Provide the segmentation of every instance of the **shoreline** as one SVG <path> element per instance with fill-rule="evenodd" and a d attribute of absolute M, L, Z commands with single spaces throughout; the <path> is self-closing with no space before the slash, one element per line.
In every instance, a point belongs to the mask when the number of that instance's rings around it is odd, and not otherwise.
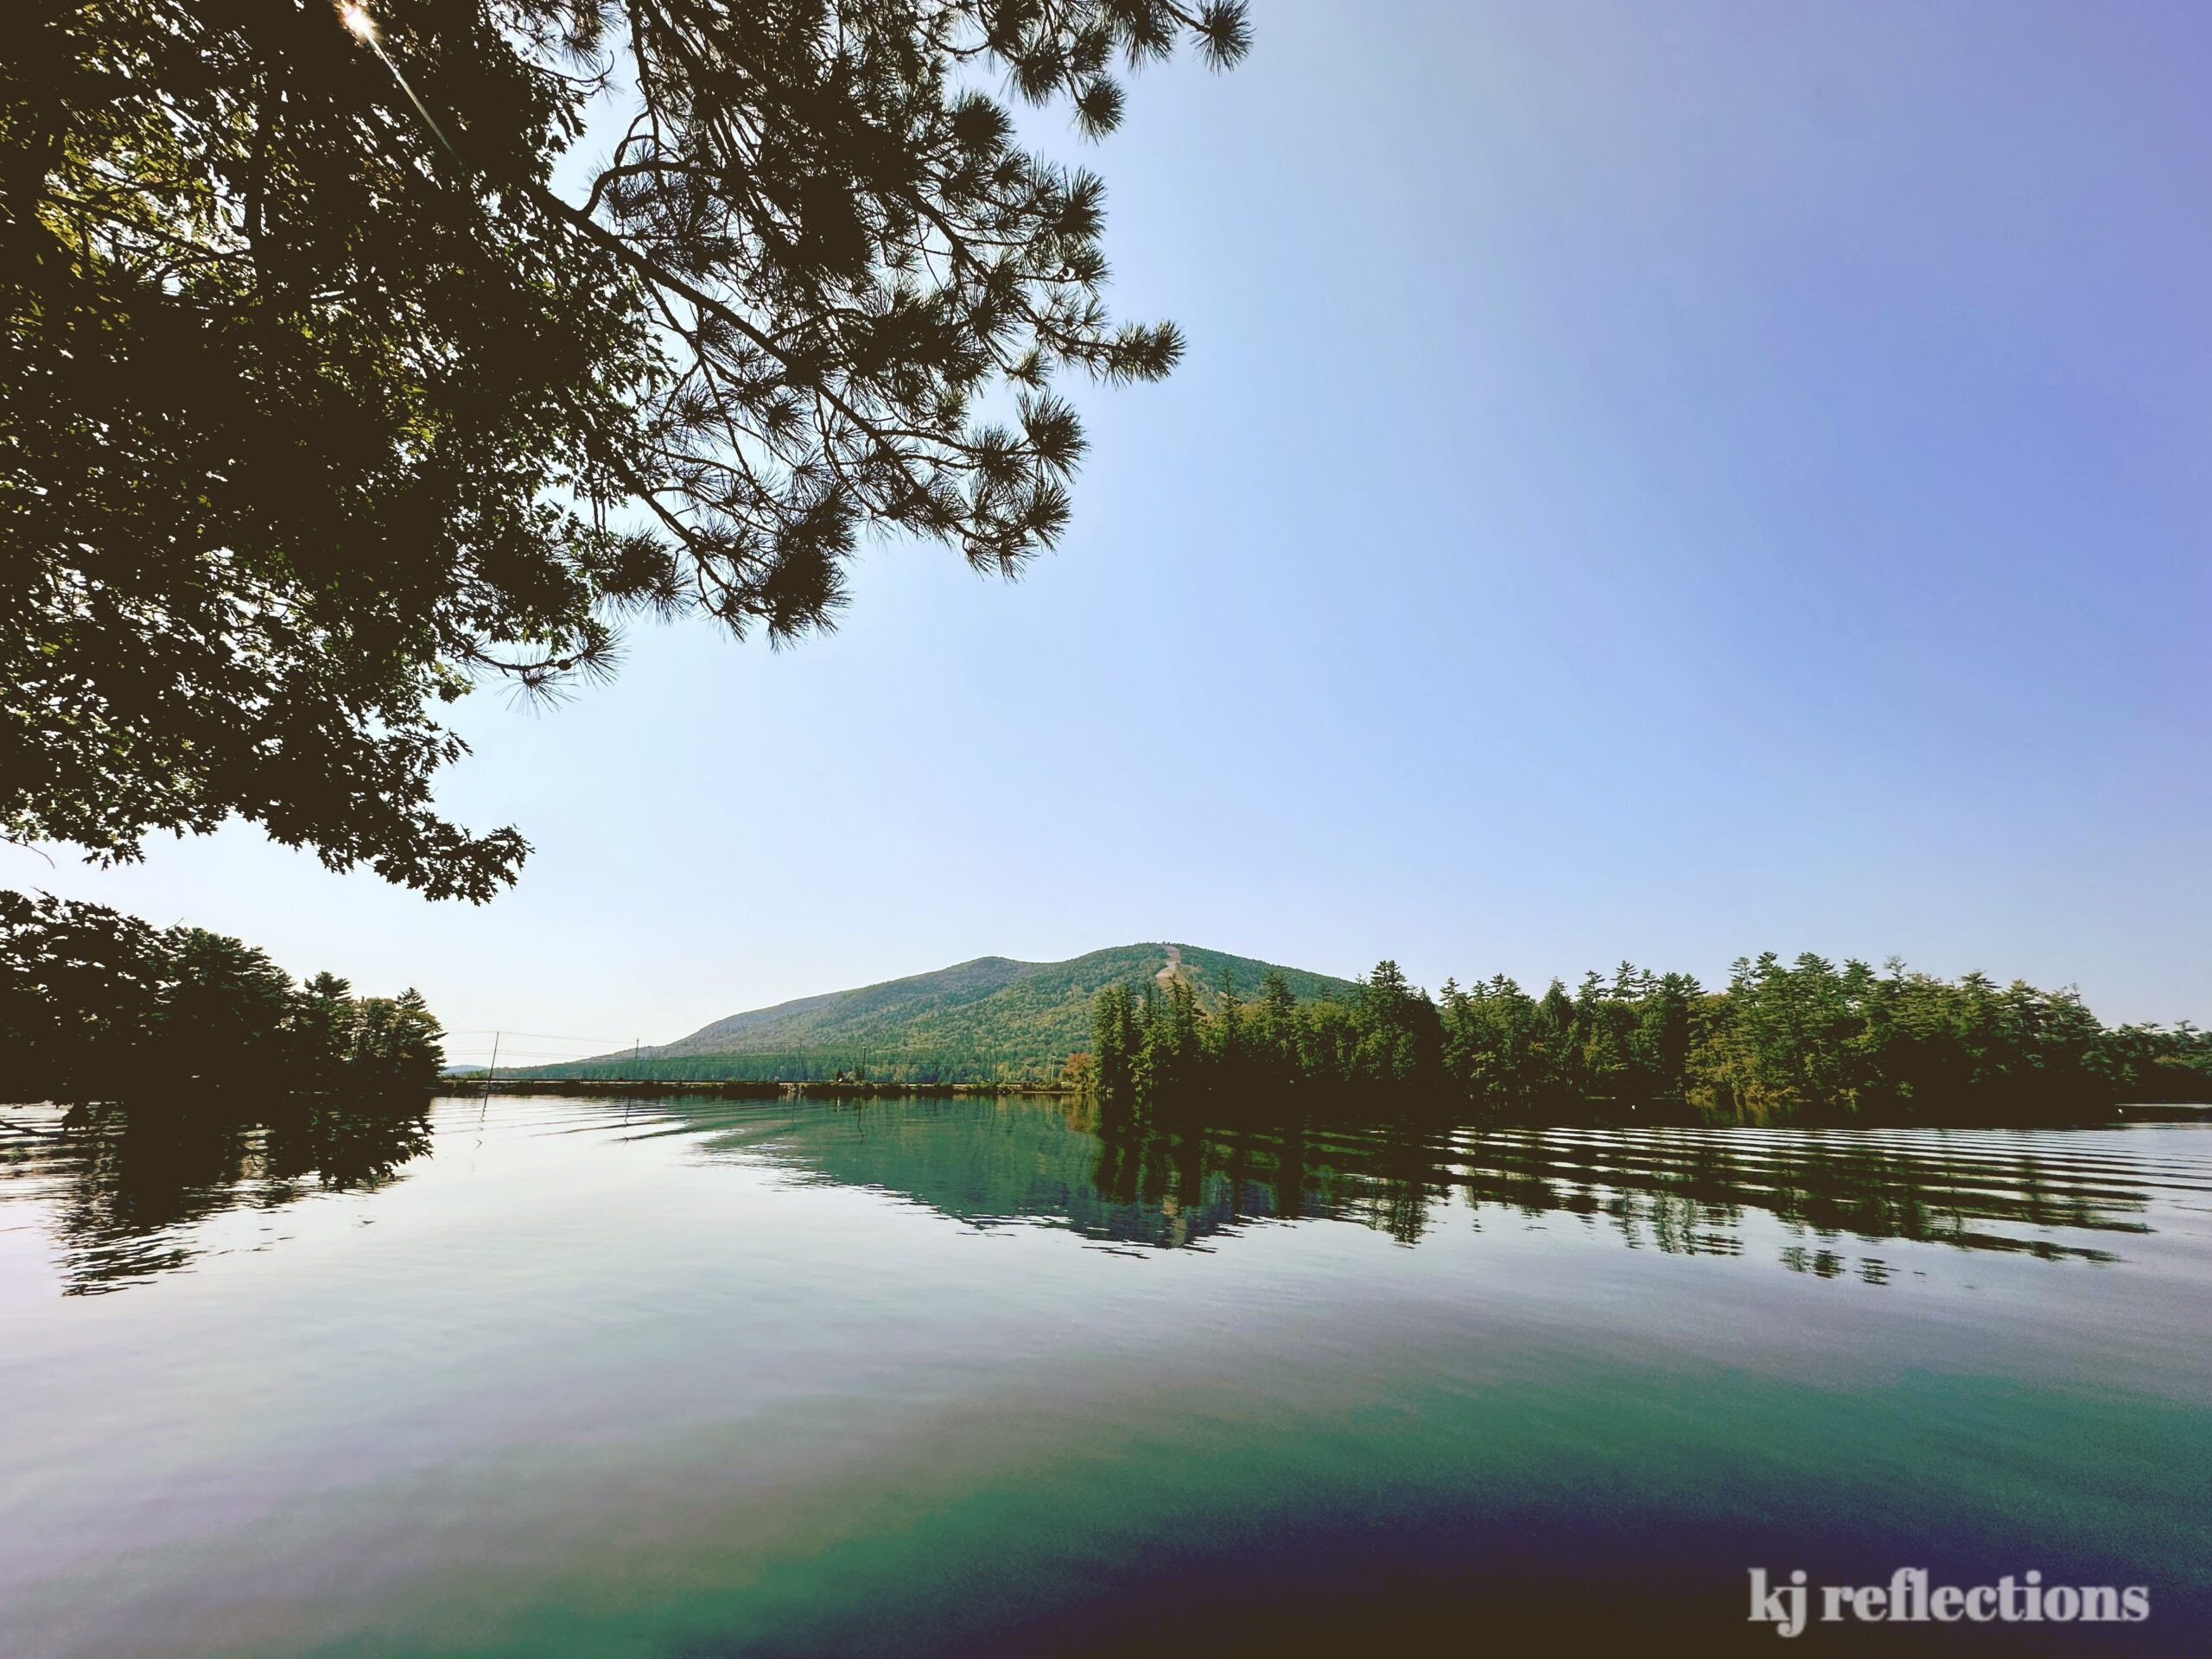
<path fill-rule="evenodd" d="M 546 1079 L 467 1077 L 442 1079 L 435 1094 L 456 1096 L 545 1095 L 585 1096 L 687 1096 L 738 1099 L 974 1098 L 982 1097 L 1078 1099 L 1085 1091 L 1075 1086 L 1041 1084 L 938 1083 L 579 1078 Z M 1933 1119 L 1914 1124 L 1874 1120 L 1852 1123 L 1703 1122 L 1671 1114 L 1654 1114 L 1639 1123 L 1637 1114 L 1599 1119 L 1607 1127 L 1893 1130 L 1898 1128 L 2011 1130 L 2113 1128 L 2157 1122 L 2193 1122 L 2212 1120 L 2212 1103 L 2121 1103 L 2105 1115 L 2063 1122 L 1977 1123 Z M 1592 1127 L 1591 1120 L 1499 1118 L 1501 1128 Z M 1237 1108 L 1197 1101 L 1166 1109 L 1170 1113 L 1211 1109 L 1239 1116 Z M 1433 1103 L 1411 1109 L 1421 1114 L 1435 1112 Z"/>
<path fill-rule="evenodd" d="M 981 1096 L 1072 1097 L 1081 1091 L 1066 1085 L 973 1083 L 950 1084 L 809 1081 L 791 1082 L 744 1080 L 566 1078 L 563 1079 L 466 1077 L 441 1078 L 435 1094 L 466 1096 L 499 1094 L 540 1094 L 666 1096 L 686 1095 L 766 1100 L 790 1096 L 840 1098 L 888 1096 L 952 1097 Z"/>

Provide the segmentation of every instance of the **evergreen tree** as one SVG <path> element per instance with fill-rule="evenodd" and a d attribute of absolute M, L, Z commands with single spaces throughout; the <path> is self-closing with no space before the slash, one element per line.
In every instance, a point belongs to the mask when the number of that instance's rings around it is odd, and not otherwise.
<path fill-rule="evenodd" d="M 1173 324 L 1115 325 L 1105 312 L 1101 181 L 1025 147 L 991 80 L 1103 136 L 1123 111 L 1113 65 L 1156 62 L 1185 42 L 1222 67 L 1247 49 L 1236 0 L 375 0 L 362 7 L 184 0 L 92 6 L 33 0 L 0 30 L 0 486 L 11 559 L 0 615 L 0 836 L 71 842 L 106 860 L 135 858 L 149 830 L 204 832 L 236 813 L 340 869 L 361 865 L 434 895 L 484 899 L 512 880 L 527 845 L 512 828 L 471 835 L 432 810 L 431 776 L 464 752 L 439 711 L 482 676 L 537 690 L 610 669 L 621 615 L 701 610 L 733 631 L 790 639 L 835 618 L 858 540 L 876 530 L 939 540 L 981 571 L 1011 574 L 1062 533 L 1083 432 L 1057 378 L 1157 379 L 1183 349 Z M 555 176 L 589 122 L 620 137 L 564 195 Z"/>
<path fill-rule="evenodd" d="M 421 1095 L 433 1088 L 442 1065 L 442 1029 L 418 992 L 410 988 L 392 999 L 368 998 L 358 1003 L 345 1084 L 356 1092 L 374 1096 Z"/>
<path fill-rule="evenodd" d="M 2212 1100 L 2212 1035 L 2192 1026 L 2105 1028 L 2071 989 L 2049 993 L 2018 982 L 2001 988 L 1980 973 L 1947 982 L 1891 963 L 1881 975 L 1862 962 L 1835 964 L 1809 952 L 1789 964 L 1772 953 L 1735 963 L 1726 990 L 1707 993 L 1693 976 L 1621 964 L 1609 980 L 1592 972 L 1573 995 L 1556 979 L 1537 1000 L 1503 974 L 1465 988 L 1448 979 L 1434 1004 L 1387 960 L 1360 982 L 1351 1000 L 1299 1001 L 1280 972 L 1269 972 L 1249 1011 L 1229 983 L 1210 1010 L 1178 979 L 1163 992 L 1147 982 L 1141 1006 L 1126 986 L 1109 986 L 1094 1005 L 1094 1039 L 1105 1097 L 1147 1105 L 1210 1097 L 1283 1109 L 1286 1096 L 1328 1096 L 1349 1102 L 1430 1100 L 1488 1116 L 1559 1123 L 1611 1118 L 1772 1123 L 2039 1123 L 2095 1117 L 2123 1101 Z"/>
<path fill-rule="evenodd" d="M 1290 1086 L 1297 1074 L 1299 1044 L 1297 1027 L 1299 1004 L 1287 978 L 1280 970 L 1270 969 L 1262 978 L 1259 999 L 1253 1014 L 1249 1046 L 1250 1063 L 1262 1085 L 1273 1090 Z"/>
<path fill-rule="evenodd" d="M 1093 1006 L 1092 1041 L 1097 1087 L 1108 1099 L 1125 1100 L 1132 1097 L 1141 1037 L 1135 1000 L 1127 984 L 1111 983 L 1098 990 Z"/>
<path fill-rule="evenodd" d="M 1204 1024 L 1203 1039 L 1206 1064 L 1213 1077 L 1225 1084 L 1245 1079 L 1249 1074 L 1249 1055 L 1243 1005 L 1237 995 L 1233 973 L 1226 977 L 1216 1007 Z"/>

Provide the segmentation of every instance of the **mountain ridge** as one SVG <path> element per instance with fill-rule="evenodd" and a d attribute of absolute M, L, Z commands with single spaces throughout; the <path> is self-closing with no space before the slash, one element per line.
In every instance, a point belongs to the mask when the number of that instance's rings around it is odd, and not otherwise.
<path fill-rule="evenodd" d="M 851 989 L 812 995 L 722 1017 L 673 1042 L 515 1071 L 518 1077 L 613 1077 L 812 1081 L 850 1074 L 888 1082 L 988 1082 L 1050 1077 L 1072 1052 L 1089 1048 L 1090 1004 L 1099 988 L 1118 982 L 1139 986 L 1180 976 L 1210 1007 L 1231 983 L 1247 999 L 1256 993 L 1262 973 L 1281 972 L 1300 1000 L 1345 997 L 1356 988 L 1347 980 L 1184 944 L 1140 942 L 1045 963 L 991 955 Z"/>

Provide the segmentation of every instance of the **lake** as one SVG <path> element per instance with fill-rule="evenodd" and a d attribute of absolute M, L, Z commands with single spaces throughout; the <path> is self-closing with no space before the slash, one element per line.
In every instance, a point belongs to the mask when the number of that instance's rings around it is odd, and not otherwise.
<path fill-rule="evenodd" d="M 1429 1124 L 1157 1122 L 1046 1099 L 745 1101 L 440 1099 L 422 1119 L 215 1129 L 113 1117 L 63 1136 L 54 1112 L 0 1109 L 0 1624 L 2 1655 L 730 1655 L 1375 1651 L 1585 1643 L 1702 1652 L 1776 1649 L 1777 1627 L 1749 1620 L 1749 1579 L 1868 1586 L 1917 1567 L 1941 1586 L 2144 1586 L 2151 1617 L 2133 1624 L 1813 1624 L 1782 1649 L 2198 1654 L 2212 1648 L 2212 1131 L 2195 1122 L 2070 1132 L 1487 1131 Z"/>

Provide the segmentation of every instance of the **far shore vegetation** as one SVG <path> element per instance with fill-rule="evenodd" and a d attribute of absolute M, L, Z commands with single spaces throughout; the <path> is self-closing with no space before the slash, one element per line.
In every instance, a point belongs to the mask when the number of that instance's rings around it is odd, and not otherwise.
<path fill-rule="evenodd" d="M 1465 1120 L 1529 1123 L 1886 1124 L 2028 1125 L 2105 1121 L 2121 1105 L 2212 1104 L 2212 1035 L 2189 1024 L 2106 1026 L 2072 989 L 2050 991 L 1973 972 L 1954 981 L 1889 965 L 1767 955 L 1737 962 L 1726 985 L 1710 990 L 1692 976 L 1622 967 L 1533 994 L 1503 976 L 1430 995 L 1388 960 L 1357 982 L 1282 969 L 1189 945 L 1120 947 L 1058 964 L 1001 964 L 1050 993 L 982 995 L 974 965 L 794 1005 L 806 1022 L 771 1010 L 734 1017 L 671 1047 L 507 1071 L 500 1087 L 824 1094 L 999 1089 L 1090 1094 L 1135 1107 L 1230 1109 L 1255 1122 L 1325 1113 L 1435 1111 Z M 1061 1019 L 1065 995 L 1095 972 L 1079 1024 Z M 773 1030 L 780 1040 L 713 1046 L 726 1027 L 733 1033 Z M 949 1005 L 940 994 L 954 978 L 969 989 Z"/>
<path fill-rule="evenodd" d="M 1039 1047 L 1049 1029 L 1039 1009 L 982 1003 L 944 1054 L 878 1043 L 619 1057 L 509 1075 L 514 1084 L 937 1091 L 995 1087 L 1074 1092 L 1135 1108 L 1231 1109 L 1255 1116 L 1435 1109 L 1465 1119 L 1524 1122 L 2028 1125 L 2101 1121 L 2123 1104 L 2212 1103 L 2212 1034 L 2188 1024 L 2105 1026 L 2072 989 L 2051 991 L 1971 973 L 1956 980 L 1809 955 L 1738 960 L 1723 988 L 1628 965 L 1532 995 L 1505 976 L 1429 995 L 1387 959 L 1356 982 L 1267 968 L 1249 999 L 1239 993 L 1233 957 L 1181 946 L 1159 971 L 1104 982 L 1090 1001 L 1089 1038 Z M 0 892 L 0 1100 L 86 1106 L 144 1101 L 175 1109 L 416 1109 L 433 1090 L 481 1081 L 447 1075 L 439 1024 L 416 992 L 365 997 L 328 972 L 299 984 L 257 949 L 196 927 L 158 929 L 103 906 Z M 1096 956 L 1121 968 L 1150 954 L 1132 947 Z"/>
<path fill-rule="evenodd" d="M 1299 1001 L 1278 975 L 1266 976 L 1249 1004 L 1230 986 L 1207 1001 L 1182 977 L 1103 988 L 1093 1007 L 1093 1046 L 1071 1068 L 1105 1098 L 1141 1105 L 1258 1102 L 1279 1110 L 1313 1096 L 1432 1102 L 1482 1117 L 1554 1122 L 1641 1121 L 1819 1125 L 2024 1125 L 2100 1120 L 2122 1103 L 2212 1103 L 2212 1034 L 2189 1025 L 2105 1027 L 2073 990 L 2048 991 L 1971 973 L 1957 980 L 1805 954 L 1787 963 L 1771 953 L 1735 963 L 1726 987 L 1711 991 L 1684 973 L 1654 974 L 1624 963 L 1610 978 L 1591 972 L 1573 992 L 1557 980 L 1538 996 L 1502 975 L 1465 988 L 1448 980 L 1436 998 L 1411 985 L 1394 961 L 1382 961 L 1347 1000 Z"/>

